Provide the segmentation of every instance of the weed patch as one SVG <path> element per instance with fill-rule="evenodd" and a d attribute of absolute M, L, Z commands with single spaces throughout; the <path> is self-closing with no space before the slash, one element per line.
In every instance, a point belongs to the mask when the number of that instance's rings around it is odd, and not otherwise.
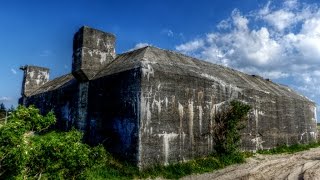
<path fill-rule="evenodd" d="M 116 167 L 108 165 L 102 166 L 97 166 L 93 168 L 87 170 L 82 177 L 84 179 L 122 179 L 145 178 L 150 178 L 163 177 L 169 179 L 177 179 L 191 174 L 211 172 L 215 170 L 220 169 L 232 164 L 241 163 L 245 162 L 245 156 L 241 152 L 237 154 L 229 155 L 219 157 L 215 157 L 214 155 L 203 158 L 188 161 L 188 162 L 172 164 L 167 166 L 157 166 L 141 171 L 134 167 L 129 165 L 121 167 Z"/>
<path fill-rule="evenodd" d="M 284 145 L 279 146 L 275 148 L 268 150 L 258 150 L 257 153 L 262 154 L 277 154 L 286 153 L 290 154 L 302 151 L 309 150 L 311 148 L 315 148 L 320 146 L 320 143 L 317 143 L 313 142 L 315 143 L 305 144 L 295 144 L 290 146 Z"/>

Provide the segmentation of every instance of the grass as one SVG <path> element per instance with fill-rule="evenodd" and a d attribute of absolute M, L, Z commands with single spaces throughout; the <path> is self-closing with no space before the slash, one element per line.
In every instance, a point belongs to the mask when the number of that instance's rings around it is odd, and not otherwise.
<path fill-rule="evenodd" d="M 127 164 L 114 160 L 107 162 L 107 164 L 95 166 L 84 173 L 82 177 L 84 179 L 123 179 L 140 179 L 161 177 L 169 179 L 176 179 L 192 174 L 199 174 L 213 171 L 219 169 L 223 168 L 229 165 L 245 162 L 245 159 L 254 155 L 254 153 L 248 152 L 244 152 L 231 155 L 227 155 L 219 156 L 215 155 L 209 156 L 205 158 L 201 158 L 182 163 L 179 163 L 166 166 L 157 166 L 141 171 L 137 168 L 131 165 Z M 260 150 L 256 153 L 263 154 L 274 154 L 289 153 L 289 154 L 306 150 L 320 146 L 320 143 L 312 143 L 310 144 L 297 144 L 289 146 L 284 145 L 268 150 Z"/>
<path fill-rule="evenodd" d="M 85 172 L 82 177 L 84 179 L 134 179 L 163 177 L 169 179 L 177 179 L 190 174 L 200 173 L 211 172 L 215 170 L 220 169 L 232 164 L 241 163 L 245 162 L 245 154 L 241 153 L 237 153 L 232 155 L 216 156 L 212 155 L 205 158 L 201 158 L 182 163 L 173 164 L 166 166 L 157 166 L 141 171 L 134 167 L 129 165 L 113 164 L 109 164 L 97 166 L 94 167 Z"/>
<path fill-rule="evenodd" d="M 196 173 L 200 173 L 211 172 L 214 170 L 220 169 L 232 164 L 241 163 L 245 162 L 245 158 L 244 158 L 243 154 L 239 153 L 231 155 L 224 155 L 219 157 L 215 156 L 211 156 L 204 158 L 192 160 L 184 163 L 180 163 L 167 166 L 159 166 L 142 172 L 140 175 L 143 178 L 150 177 L 154 178 L 159 176 L 170 179 L 175 179 L 180 178 L 184 176 Z"/>
<path fill-rule="evenodd" d="M 315 143 L 305 144 L 295 144 L 290 146 L 284 145 L 279 146 L 275 148 L 268 150 L 258 150 L 257 153 L 262 154 L 277 154 L 286 153 L 290 154 L 302 151 L 309 150 L 311 148 L 315 148 L 320 146 L 320 143 L 317 143 L 313 142 Z"/>

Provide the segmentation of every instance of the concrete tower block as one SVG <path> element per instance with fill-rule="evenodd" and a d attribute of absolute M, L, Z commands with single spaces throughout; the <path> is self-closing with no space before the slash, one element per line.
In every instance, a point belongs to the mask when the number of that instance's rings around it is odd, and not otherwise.
<path fill-rule="evenodd" d="M 47 68 L 34 66 L 30 66 L 26 65 L 19 68 L 24 71 L 24 75 L 22 85 L 22 89 L 21 94 L 23 97 L 27 96 L 35 90 L 44 84 L 49 81 L 49 69 Z"/>
<path fill-rule="evenodd" d="M 87 81 L 91 79 L 97 72 L 100 69 L 105 65 L 111 62 L 116 56 L 115 51 L 115 36 L 112 34 L 103 32 L 99 30 L 93 29 L 85 26 L 80 28 L 78 32 L 74 35 L 73 44 L 73 54 L 72 69 L 72 73 L 77 80 L 82 81 Z"/>

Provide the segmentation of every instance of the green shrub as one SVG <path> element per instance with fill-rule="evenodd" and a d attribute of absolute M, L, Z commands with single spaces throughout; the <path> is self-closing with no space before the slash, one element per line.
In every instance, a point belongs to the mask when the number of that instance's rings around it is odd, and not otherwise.
<path fill-rule="evenodd" d="M 21 106 L 19 106 L 15 112 L 14 110 L 8 118 L 8 123 L 0 127 L 0 177 L 9 177 L 16 176 L 20 175 L 24 173 L 26 169 L 26 164 L 30 157 L 28 153 L 30 152 L 31 144 L 28 138 L 29 135 L 32 134 L 33 130 L 37 130 L 39 131 L 46 129 L 51 125 L 55 123 L 55 118 L 52 112 L 45 116 L 39 115 L 39 110 L 31 106 L 28 108 Z"/>
<path fill-rule="evenodd" d="M 303 151 L 305 150 L 309 150 L 311 148 L 319 147 L 320 145 L 320 143 L 317 143 L 313 142 L 315 143 L 305 144 L 294 144 L 289 146 L 285 145 L 283 145 L 273 148 L 269 150 L 258 150 L 257 153 L 262 154 L 276 154 L 287 153 L 291 154 L 297 152 Z"/>
<path fill-rule="evenodd" d="M 218 114 L 215 120 L 216 123 L 221 123 L 223 129 L 214 129 L 213 137 L 217 133 L 222 133 L 223 136 L 219 136 L 214 147 L 217 153 L 212 156 L 193 160 L 183 163 L 172 164 L 168 166 L 157 166 L 140 172 L 137 167 L 118 161 L 108 154 L 102 146 L 91 147 L 81 142 L 83 134 L 76 130 L 72 130 L 68 132 L 58 132 L 54 131 L 48 132 L 49 127 L 55 123 L 54 113 L 50 112 L 45 116 L 40 115 L 38 110 L 32 106 L 27 108 L 20 105 L 15 112 L 14 110 L 6 125 L 0 127 L 0 179 L 117 179 L 154 178 L 159 176 L 176 179 L 194 173 L 199 173 L 210 172 L 216 169 L 222 168 L 231 164 L 244 162 L 244 155 L 237 150 L 240 137 L 239 130 L 242 128 L 241 123 L 249 110 L 249 106 L 233 101 L 223 114 Z"/>
<path fill-rule="evenodd" d="M 8 120 L 8 123 L 0 128 L 0 179 L 18 179 L 35 178 L 39 179 L 43 178 L 58 179 L 74 179 L 78 177 L 86 170 L 92 167 L 96 164 L 102 164 L 111 159 L 102 146 L 98 146 L 92 148 L 82 142 L 82 133 L 76 130 L 72 130 L 69 132 L 57 132 L 53 131 L 46 133 L 42 133 L 55 123 L 56 119 L 52 111 L 45 116 L 39 115 L 39 110 L 32 106 L 28 107 L 19 106 L 16 111 L 13 111 L 12 114 Z"/>
<path fill-rule="evenodd" d="M 251 106 L 242 103 L 238 101 L 231 101 L 230 106 L 216 113 L 214 119 L 214 123 L 211 135 L 213 139 L 214 143 L 214 149 L 217 155 L 227 155 L 236 153 L 239 153 L 240 138 L 241 138 L 240 134 L 240 130 L 244 128 L 243 121 L 244 123 L 246 119 Z"/>
<path fill-rule="evenodd" d="M 23 106 L 18 106 L 17 110 L 13 111 L 9 117 L 8 122 L 12 121 L 13 122 L 23 122 L 23 127 L 18 127 L 19 130 L 28 131 L 34 131 L 41 132 L 41 131 L 46 129 L 52 125 L 56 122 L 56 119 L 53 112 L 49 112 L 46 116 L 42 116 L 40 113 L 39 109 L 38 109 L 33 106 L 29 106 L 28 108 Z"/>

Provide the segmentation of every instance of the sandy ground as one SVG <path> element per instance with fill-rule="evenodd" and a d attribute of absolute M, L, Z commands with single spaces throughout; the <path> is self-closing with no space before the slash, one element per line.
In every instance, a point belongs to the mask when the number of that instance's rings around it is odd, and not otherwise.
<path fill-rule="evenodd" d="M 293 154 L 269 155 L 261 155 L 259 154 L 247 159 L 246 163 L 237 165 L 233 165 L 223 169 L 212 172 L 213 173 L 198 174 L 187 176 L 181 179 L 188 180 L 206 180 L 210 179 L 225 180 L 232 180 L 236 179 L 247 180 L 279 179 L 298 180 L 303 180 L 301 179 L 310 180 L 308 179 L 316 180 L 320 180 L 320 148 L 315 148 L 313 149 Z"/>

